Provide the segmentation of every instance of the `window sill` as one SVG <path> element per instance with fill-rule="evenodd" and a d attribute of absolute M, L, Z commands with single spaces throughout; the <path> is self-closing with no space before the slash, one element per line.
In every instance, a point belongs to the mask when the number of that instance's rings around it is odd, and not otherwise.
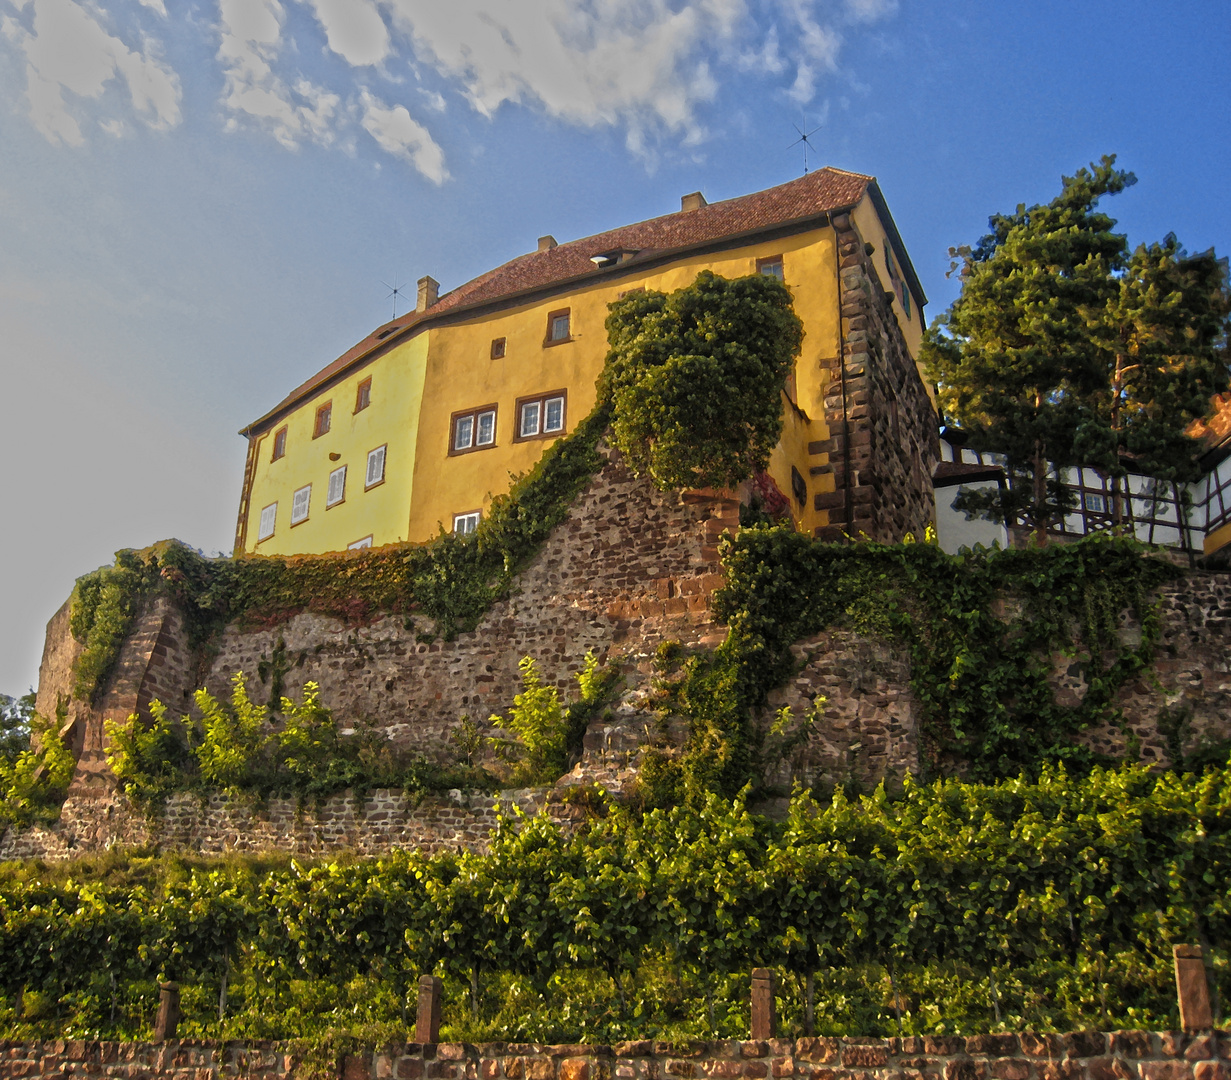
<path fill-rule="evenodd" d="M 336 501 L 335 503 L 327 504 L 325 508 L 326 512 L 333 508 L 344 504 L 346 500 L 344 498 Z"/>
<path fill-rule="evenodd" d="M 567 337 L 553 340 L 544 340 L 543 347 L 546 348 L 573 342 L 576 339 L 571 335 Z"/>
<path fill-rule="evenodd" d="M 290 528 L 294 528 L 306 523 L 311 519 L 306 517 L 300 520 L 290 523 Z"/>
<path fill-rule="evenodd" d="M 381 486 L 386 482 L 384 478 L 369 485 L 365 485 L 365 492 Z"/>
<path fill-rule="evenodd" d="M 479 452 L 495 449 L 498 445 L 494 441 L 493 443 L 480 446 L 474 446 L 464 449 L 455 449 L 451 448 L 448 452 L 447 457 L 458 457 Z"/>
<path fill-rule="evenodd" d="M 562 438 L 567 435 L 567 429 L 563 428 L 557 431 L 547 432 L 542 432 L 534 435 L 518 436 L 511 440 L 515 443 L 520 443 Z"/>

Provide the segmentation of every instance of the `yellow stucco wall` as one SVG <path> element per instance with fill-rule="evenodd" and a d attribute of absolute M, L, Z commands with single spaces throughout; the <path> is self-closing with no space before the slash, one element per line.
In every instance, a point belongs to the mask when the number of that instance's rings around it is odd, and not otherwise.
<path fill-rule="evenodd" d="M 811 424 L 789 423 L 790 450 L 777 455 L 773 473 L 786 494 L 790 492 L 790 457 L 807 479 L 807 441 L 827 438 L 823 406 L 825 382 L 818 360 L 836 355 L 838 331 L 833 233 L 827 228 L 699 258 L 691 257 L 641 275 L 606 275 L 570 292 L 432 331 L 423 401 L 428 403 L 420 424 L 408 538 L 420 541 L 452 526 L 454 514 L 487 509 L 493 496 L 508 490 L 511 475 L 531 469 L 551 441 L 513 442 L 516 399 L 562 389 L 567 391 L 566 432 L 591 411 L 596 397 L 595 383 L 607 353 L 605 322 L 608 306 L 621 292 L 641 287 L 669 292 L 690 284 L 702 268 L 733 278 L 756 272 L 758 259 L 780 254 L 806 334 L 797 370 L 798 399 Z M 458 456 L 448 455 L 452 415 L 489 404 L 498 406 L 496 445 Z M 545 347 L 548 312 L 570 309 L 572 341 Z M 491 341 L 502 336 L 507 340 L 504 358 L 491 360 Z M 803 524 L 812 527 L 816 512 L 807 510 Z"/>
<path fill-rule="evenodd" d="M 1205 536 L 1203 547 L 1203 553 L 1209 556 L 1231 542 L 1231 523 L 1227 523 Z"/>
<path fill-rule="evenodd" d="M 376 546 L 406 539 L 430 330 L 424 331 L 392 348 L 329 389 L 314 395 L 260 438 L 249 506 L 245 551 L 261 554 L 286 554 L 340 550 L 370 534 Z M 367 453 L 386 444 L 385 482 L 365 490 Z M 344 501 L 325 509 L 329 473 L 344 464 L 348 467 Z M 293 492 L 310 483 L 312 487 L 309 519 L 291 527 L 290 521 Z M 269 539 L 257 541 L 262 508 L 277 501 L 276 531 Z M 317 408 L 332 400 L 332 430 L 317 439 L 312 437 Z M 285 423 L 288 429 L 285 457 L 271 462 L 274 434 Z M 356 414 L 354 410 L 359 383 L 371 377 L 370 406 Z"/>

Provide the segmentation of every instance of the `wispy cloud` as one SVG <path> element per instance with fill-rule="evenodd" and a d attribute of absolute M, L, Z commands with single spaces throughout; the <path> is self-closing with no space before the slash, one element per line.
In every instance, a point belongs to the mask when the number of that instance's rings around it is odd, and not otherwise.
<path fill-rule="evenodd" d="M 25 55 L 30 119 L 47 138 L 74 146 L 84 143 L 78 109 L 64 97 L 66 91 L 78 99 L 99 99 L 113 79 L 125 83 L 135 112 L 150 128 L 167 129 L 180 123 L 180 85 L 177 75 L 157 56 L 155 47 L 146 41 L 141 49 L 133 49 L 103 28 L 100 18 L 72 0 L 31 0 L 18 10 L 33 9 L 28 30 L 18 18 L 6 17 L 0 23 L 4 36 Z M 112 132 L 117 121 L 114 117 L 101 120 Z"/>
<path fill-rule="evenodd" d="M 650 160 L 664 142 L 686 149 L 706 141 L 706 107 L 731 75 L 757 76 L 777 84 L 775 92 L 803 106 L 814 100 L 820 81 L 838 71 L 844 32 L 892 16 L 898 0 L 297 0 L 217 0 L 216 55 L 223 81 L 221 100 L 228 128 L 255 127 L 290 149 L 306 142 L 351 148 L 358 128 L 368 133 L 382 152 L 401 159 L 437 184 L 448 177 L 444 153 L 429 127 L 446 124 L 443 91 L 454 90 L 479 114 L 492 119 L 508 105 L 536 110 L 571 126 L 623 128 L 629 150 Z M 92 0 L 6 0 L 34 16 L 4 19 L 4 34 L 26 54 L 31 117 L 48 138 L 79 145 L 84 135 L 63 94 L 98 98 L 108 80 L 123 79 L 138 115 L 153 127 L 179 122 L 179 82 L 151 43 L 134 50 L 103 29 L 108 14 Z M 409 67 L 436 80 L 437 90 L 421 86 L 413 109 L 400 91 Z M 110 0 L 135 10 L 137 4 L 165 16 L 164 0 Z M 124 131 L 123 117 L 107 117 L 105 132 Z M 160 33 L 177 31 L 163 19 Z"/>
<path fill-rule="evenodd" d="M 414 120 L 404 106 L 387 107 L 365 90 L 361 94 L 363 127 L 384 151 L 408 161 L 422 174 L 437 184 L 441 184 L 449 175 L 445 165 L 443 151 L 425 128 Z"/>

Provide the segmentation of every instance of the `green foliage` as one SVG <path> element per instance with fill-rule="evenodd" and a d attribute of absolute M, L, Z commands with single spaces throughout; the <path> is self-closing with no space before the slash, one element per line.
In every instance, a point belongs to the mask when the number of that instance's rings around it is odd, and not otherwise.
<path fill-rule="evenodd" d="M 1173 236 L 1129 254 L 1125 236 L 1112 231 L 1116 222 L 1098 209 L 1099 200 L 1136 182 L 1133 174 L 1114 168 L 1114 155 L 1063 180 L 1062 192 L 1050 202 L 990 218 L 991 232 L 973 248 L 954 249 L 963 260 L 961 296 L 927 333 L 921 357 L 938 388 L 943 413 L 971 433 L 973 446 L 1006 455 L 1007 492 L 961 491 L 956 507 L 997 521 L 1025 521 L 1041 538 L 1068 508 L 1071 497 L 1055 468 L 1078 464 L 1099 468 L 1115 482 L 1114 515 L 1123 520 L 1121 481 L 1127 455 L 1139 468 L 1170 482 L 1195 478 L 1194 445 L 1184 434 L 1192 421 L 1208 414 L 1211 396 L 1228 386 L 1226 339 L 1231 302 L 1225 262 L 1211 252 L 1189 257 Z"/>
<path fill-rule="evenodd" d="M 321 704 L 318 685 L 309 681 L 299 702 L 283 696 L 277 723 L 268 708 L 251 701 L 242 673 L 235 674 L 231 702 L 221 702 L 204 689 L 194 693 L 198 716 L 174 720 L 160 701 L 151 703 L 152 724 L 146 727 L 135 714 L 122 724 L 107 722 L 108 761 L 127 796 L 149 813 L 157 813 L 163 800 L 175 791 L 225 792 L 231 796 L 259 798 L 281 795 L 318 799 L 348 789 L 361 793 L 376 787 L 399 788 L 418 793 L 439 792 L 457 787 L 491 791 L 497 784 L 496 778 L 464 756 L 452 765 L 431 762 L 394 747 L 373 725 L 360 725 L 352 734 L 342 735 L 330 711 Z"/>
<path fill-rule="evenodd" d="M 803 637 L 834 625 L 896 637 L 910 649 L 912 687 L 921 705 L 932 766 L 945 768 L 960 765 L 976 776 L 990 778 L 1037 770 L 1044 761 L 1092 762 L 1091 755 L 1074 744 L 1073 736 L 1084 728 L 1119 718 L 1113 703 L 1117 689 L 1149 670 L 1160 630 L 1149 592 L 1180 572 L 1131 541 L 1091 538 L 1079 543 L 1029 550 L 978 550 L 950 557 L 932 544 L 825 545 L 784 528 L 746 529 L 724 549 L 729 584 L 716 596 L 716 611 L 730 626 L 728 638 L 710 663 L 722 665 L 744 708 L 762 704 L 766 692 L 789 677 L 793 663 L 788 646 Z M 1078 705 L 1058 704 L 1048 683 L 1052 667 L 1059 656 L 1080 667 L 1089 688 Z M 1119 622 L 1125 612 L 1141 621 L 1140 641 L 1120 640 Z M 739 746 L 749 745 L 744 718 L 732 717 L 723 730 Z"/>
<path fill-rule="evenodd" d="M 802 342 L 803 330 L 786 287 L 774 277 L 756 275 L 730 280 L 703 270 L 692 284 L 669 295 L 654 291 L 637 291 L 613 304 L 606 323 L 610 348 L 599 389 L 613 401 L 612 439 L 638 475 L 649 475 L 661 489 L 735 485 L 765 467 L 782 430 L 782 391 Z"/>
<path fill-rule="evenodd" d="M 316 1054 L 363 1039 L 404 1040 L 418 976 L 432 972 L 445 978 L 444 1039 L 605 1043 L 626 1038 L 741 1037 L 747 1030 L 748 969 L 761 964 L 778 969 L 784 1034 L 805 1033 L 809 975 L 815 987 L 815 1032 L 830 1035 L 948 1034 L 956 1032 L 1176 1026 L 1170 946 L 1201 941 L 1223 1001 L 1231 991 L 1231 765 L 1200 774 L 1161 774 L 1134 765 L 1076 775 L 1061 766 L 988 785 L 949 780 L 907 785 L 899 799 L 794 796 L 785 821 L 771 822 L 750 813 L 742 797 L 637 814 L 615 805 L 567 835 L 546 816 L 503 823 L 486 854 L 408 853 L 310 866 L 278 859 L 190 860 L 109 855 L 69 866 L 0 865 L 0 1033 L 6 1037 L 148 1037 L 157 1006 L 157 979 L 174 977 L 184 985 L 185 1037 L 302 1039 Z M 220 1018 L 218 1004 L 225 979 L 227 1007 Z"/>
<path fill-rule="evenodd" d="M 67 717 L 62 703 L 54 719 L 45 718 L 33 710 L 32 701 L 23 698 L 23 704 L 19 707 L 23 725 L 28 725 L 29 734 L 23 739 L 14 739 L 13 752 L 0 756 L 0 826 L 8 824 L 25 824 L 57 817 L 76 764 L 71 751 L 59 734 Z M 27 745 L 20 749 L 22 741 Z"/>
<path fill-rule="evenodd" d="M 495 714 L 488 718 L 490 724 L 510 730 L 516 737 L 524 754 L 512 781 L 518 784 L 554 783 L 568 768 L 570 755 L 580 751 L 580 743 L 590 718 L 607 699 L 619 675 L 614 669 L 603 669 L 593 652 L 589 652 L 577 677 L 579 696 L 567 709 L 562 706 L 558 687 L 543 684 L 535 659 L 528 656 L 518 662 L 523 686 L 505 718 Z"/>

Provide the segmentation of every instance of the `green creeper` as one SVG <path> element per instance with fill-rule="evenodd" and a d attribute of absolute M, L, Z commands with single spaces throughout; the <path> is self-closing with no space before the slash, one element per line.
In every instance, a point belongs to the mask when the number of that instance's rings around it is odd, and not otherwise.
<path fill-rule="evenodd" d="M 759 275 L 730 280 L 703 270 L 692 284 L 669 295 L 651 290 L 637 292 L 613 304 L 606 324 L 611 347 L 600 383 L 600 395 L 613 403 L 612 439 L 638 475 L 649 475 L 660 489 L 734 485 L 763 469 L 782 432 L 782 390 L 802 342 L 803 330 L 786 287 L 775 278 Z"/>

